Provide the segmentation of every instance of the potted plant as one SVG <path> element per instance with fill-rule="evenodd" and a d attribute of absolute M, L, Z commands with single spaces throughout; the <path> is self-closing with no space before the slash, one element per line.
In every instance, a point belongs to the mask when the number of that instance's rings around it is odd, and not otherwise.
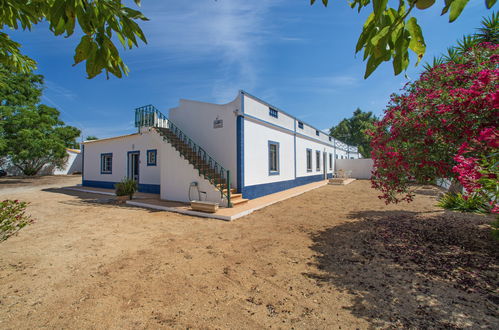
<path fill-rule="evenodd" d="M 135 180 L 127 178 L 125 178 L 120 182 L 116 184 L 115 185 L 115 193 L 119 201 L 123 201 L 127 199 L 127 196 L 130 200 L 132 199 L 134 194 L 137 190 L 138 186 L 137 182 Z"/>

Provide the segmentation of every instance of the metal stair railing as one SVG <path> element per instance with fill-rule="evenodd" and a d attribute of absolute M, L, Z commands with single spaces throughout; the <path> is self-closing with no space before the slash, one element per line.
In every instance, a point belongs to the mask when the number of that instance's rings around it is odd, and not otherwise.
<path fill-rule="evenodd" d="M 166 127 L 168 120 L 166 116 L 158 110 L 152 105 L 147 105 L 135 109 L 135 127 Z"/>
<path fill-rule="evenodd" d="M 154 127 L 164 137 L 162 138 L 169 141 L 182 156 L 192 163 L 194 167 L 198 170 L 199 174 L 202 175 L 220 191 L 222 199 L 226 197 L 228 207 L 232 207 L 231 198 L 231 182 L 230 171 L 226 169 L 222 166 L 199 145 L 188 136 L 170 120 L 152 105 L 149 105 L 135 109 L 135 127 Z M 185 146 L 190 150 L 186 152 L 183 148 L 172 141 L 170 136 L 159 128 L 166 128 L 172 134 Z"/>

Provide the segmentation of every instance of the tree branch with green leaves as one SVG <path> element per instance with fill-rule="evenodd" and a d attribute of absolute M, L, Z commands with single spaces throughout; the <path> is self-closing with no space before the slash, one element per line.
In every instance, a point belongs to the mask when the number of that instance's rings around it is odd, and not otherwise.
<path fill-rule="evenodd" d="M 377 68 L 383 62 L 391 61 L 393 66 L 394 74 L 397 75 L 406 70 L 409 64 L 409 49 L 417 55 L 417 66 L 426 52 L 426 45 L 422 30 L 415 17 L 410 15 L 416 10 L 425 10 L 435 5 L 436 0 L 399 0 L 396 8 L 389 7 L 388 0 L 350 0 L 350 6 L 360 12 L 363 8 L 372 4 L 373 11 L 366 20 L 356 46 L 355 52 L 357 53 L 364 49 L 363 60 L 367 62 L 364 78 L 368 78 Z M 449 14 L 449 22 L 456 21 L 470 0 L 444 0 L 441 15 Z M 496 0 L 485 0 L 485 6 L 489 9 L 495 5 Z M 328 5 L 329 0 L 321 0 L 324 6 Z M 311 0 L 312 6 L 317 0 Z"/>
<path fill-rule="evenodd" d="M 108 78 L 110 73 L 119 78 L 128 73 L 128 68 L 123 61 L 113 39 L 115 35 L 125 50 L 138 46 L 140 41 L 147 43 L 146 37 L 137 22 L 149 20 L 141 12 L 130 8 L 124 5 L 121 0 L 0 0 L 0 23 L 4 32 L 6 27 L 13 29 L 31 30 L 33 26 L 43 21 L 48 22 L 50 31 L 56 36 L 65 35 L 66 38 L 72 36 L 77 28 L 83 33 L 74 55 L 74 66 L 85 61 L 88 78 L 93 78 L 105 71 Z M 0 64 L 17 72 L 26 73 L 36 68 L 36 62 L 21 52 L 21 45 L 11 39 L 7 33 L 0 31 Z M 140 6 L 140 0 L 134 0 L 137 6 Z"/>

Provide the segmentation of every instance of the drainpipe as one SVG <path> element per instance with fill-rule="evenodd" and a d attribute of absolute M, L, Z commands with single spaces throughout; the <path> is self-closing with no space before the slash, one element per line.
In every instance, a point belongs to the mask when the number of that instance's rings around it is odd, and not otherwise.
<path fill-rule="evenodd" d="M 333 142 L 334 146 L 333 151 L 334 164 L 333 169 L 333 175 L 334 177 L 334 173 L 336 170 L 336 140 L 337 139 L 333 138 Z"/>

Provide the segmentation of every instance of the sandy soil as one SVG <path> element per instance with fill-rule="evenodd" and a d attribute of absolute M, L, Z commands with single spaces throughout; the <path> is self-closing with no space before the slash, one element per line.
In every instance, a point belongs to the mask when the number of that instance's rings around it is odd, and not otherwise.
<path fill-rule="evenodd" d="M 325 186 L 297 197 L 278 203 L 233 222 L 203 219 L 163 212 L 156 212 L 112 203 L 108 197 L 51 188 L 6 194 L 10 198 L 19 198 L 30 202 L 29 212 L 37 221 L 0 245 L 0 329 L 34 328 L 226 328 L 313 328 L 348 329 L 378 327 L 441 328 L 498 328 L 498 244 L 490 239 L 484 216 L 444 212 L 434 207 L 436 189 L 420 189 L 414 203 L 385 206 L 366 181 L 357 181 L 347 186 Z"/>
<path fill-rule="evenodd" d="M 22 177 L 13 176 L 5 177 L 0 177 L 0 195 L 33 191 L 37 191 L 44 188 L 59 187 L 71 185 L 81 184 L 81 175 L 55 175 L 51 176 L 44 176 Z"/>

